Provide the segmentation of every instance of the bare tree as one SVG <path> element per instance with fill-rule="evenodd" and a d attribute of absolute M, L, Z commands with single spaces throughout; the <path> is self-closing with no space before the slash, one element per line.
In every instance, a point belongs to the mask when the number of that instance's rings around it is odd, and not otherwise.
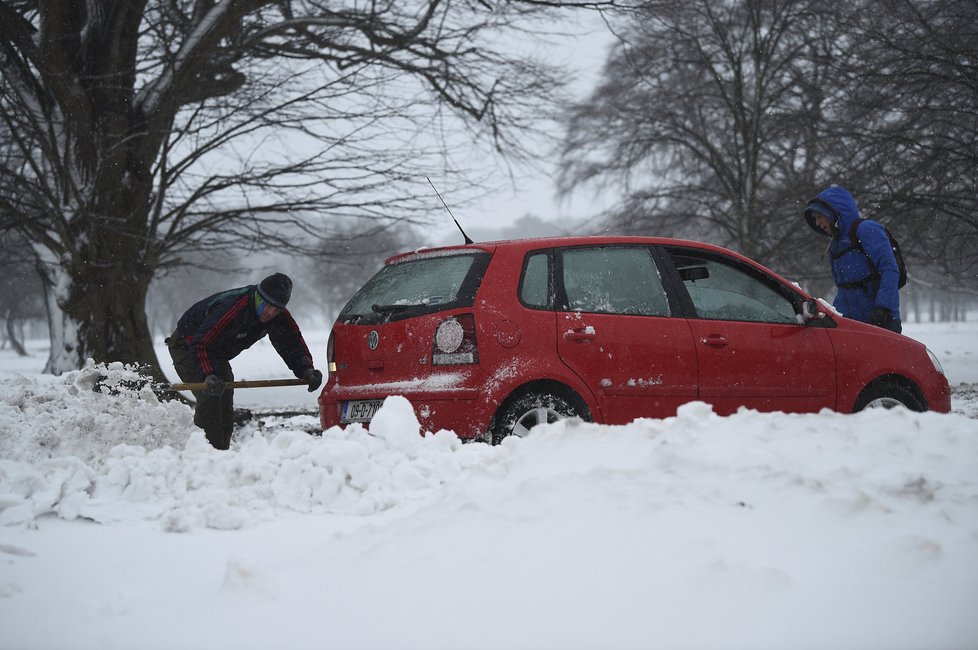
<path fill-rule="evenodd" d="M 12 231 L 0 233 L 0 319 L 3 323 L 3 329 L 0 333 L 0 348 L 7 344 L 20 356 L 28 356 L 22 334 L 23 325 L 29 321 L 42 321 L 46 317 L 43 288 L 36 270 L 36 262 L 32 251 L 18 234 Z"/>
<path fill-rule="evenodd" d="M 978 157 L 978 4 L 972 0 L 897 0 L 855 2 L 739 0 L 727 3 L 700 0 L 684 4 L 647 2 L 636 12 L 624 14 L 619 43 L 606 64 L 606 82 L 570 113 L 562 161 L 562 185 L 567 192 L 590 184 L 619 189 L 623 200 L 607 216 L 617 227 L 632 231 L 704 237 L 737 248 L 794 277 L 828 289 L 825 261 L 818 259 L 817 239 L 801 221 L 801 207 L 819 189 L 836 182 L 852 189 L 866 215 L 881 220 L 898 235 L 911 262 L 911 279 L 922 287 L 973 287 L 978 256 Z"/>
<path fill-rule="evenodd" d="M 836 129 L 839 145 L 852 152 L 850 167 L 858 173 L 870 209 L 900 234 L 906 249 L 916 263 L 915 276 L 930 286 L 975 289 L 978 264 L 978 57 L 978 3 L 973 0 L 890 0 L 869 3 L 850 14 L 845 30 L 853 35 L 854 53 L 841 67 L 841 72 L 855 80 Z"/>
<path fill-rule="evenodd" d="M 569 191 L 588 182 L 620 188 L 622 200 L 610 215 L 616 225 L 629 231 L 706 236 L 753 256 L 769 258 L 784 249 L 785 239 L 798 225 L 797 202 L 814 188 L 814 173 L 819 153 L 818 126 L 810 121 L 824 101 L 815 78 L 835 45 L 823 43 L 815 35 L 822 16 L 811 2 L 751 0 L 729 3 L 696 0 L 685 3 L 651 3 L 626 17 L 619 42 L 605 67 L 606 81 L 570 113 L 563 157 L 562 187 Z"/>
<path fill-rule="evenodd" d="M 402 223 L 381 226 L 365 231 L 355 222 L 348 222 L 345 226 L 339 225 L 345 232 L 322 244 L 318 255 L 304 258 L 302 273 L 308 279 L 307 286 L 316 287 L 315 295 L 309 297 L 321 310 L 327 322 L 331 322 L 356 291 L 383 266 L 384 261 L 390 256 L 407 250 L 412 243 L 418 241 L 418 236 L 410 227 Z"/>
<path fill-rule="evenodd" d="M 189 250 L 217 250 L 239 245 L 308 247 L 329 228 L 324 219 L 336 215 L 380 220 L 417 218 L 428 204 L 420 199 L 427 189 L 415 179 L 457 172 L 456 148 L 481 145 L 518 157 L 525 153 L 521 137 L 547 109 L 559 86 L 553 70 L 528 57 L 522 44 L 549 14 L 568 7 L 595 7 L 606 3 L 505 2 L 414 0 L 339 3 L 322 0 L 17 0 L 0 4 L 0 218 L 3 228 L 18 229 L 39 255 L 52 303 L 52 348 L 46 371 L 58 372 L 79 366 L 87 357 L 157 365 L 143 307 L 155 271 L 178 263 Z M 290 223 L 288 242 L 280 236 L 282 223 Z"/>

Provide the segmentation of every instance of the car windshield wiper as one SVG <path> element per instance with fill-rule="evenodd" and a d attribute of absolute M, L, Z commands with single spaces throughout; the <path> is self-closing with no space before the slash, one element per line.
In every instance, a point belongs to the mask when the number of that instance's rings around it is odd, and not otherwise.
<path fill-rule="evenodd" d="M 402 303 L 400 304 L 386 304 L 388 305 L 374 304 L 371 307 L 372 311 L 380 315 L 390 315 L 408 310 L 414 308 L 425 306 L 422 304 L 406 304 Z"/>

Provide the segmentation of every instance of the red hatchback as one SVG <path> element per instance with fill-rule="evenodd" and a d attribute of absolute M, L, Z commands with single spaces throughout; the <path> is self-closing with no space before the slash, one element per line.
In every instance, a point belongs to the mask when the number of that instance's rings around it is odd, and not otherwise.
<path fill-rule="evenodd" d="M 824 408 L 850 413 L 869 406 L 903 406 L 916 410 L 950 410 L 949 386 L 937 359 L 923 344 L 898 334 L 841 317 L 780 276 L 737 253 L 709 244 L 661 238 L 599 236 L 516 240 L 431 249 L 394 256 L 353 297 L 338 316 L 328 343 L 329 378 L 319 399 L 322 427 L 355 422 L 368 423 L 387 395 L 406 396 L 425 430 L 453 429 L 460 438 L 498 441 L 509 434 L 523 435 L 532 425 L 571 416 L 600 423 L 621 424 L 642 417 L 666 418 L 691 399 L 708 402 L 718 414 L 729 414 L 742 406 L 763 411 L 814 412 Z"/>

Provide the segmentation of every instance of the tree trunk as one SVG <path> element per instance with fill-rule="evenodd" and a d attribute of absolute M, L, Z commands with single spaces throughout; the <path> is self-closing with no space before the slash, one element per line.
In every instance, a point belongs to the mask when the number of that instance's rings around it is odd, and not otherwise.
<path fill-rule="evenodd" d="M 82 367 L 89 358 L 99 363 L 118 362 L 143 365 L 155 380 L 165 380 L 155 353 L 145 311 L 145 301 L 153 271 L 134 262 L 131 266 L 103 267 L 82 263 L 69 264 L 68 269 L 59 265 L 45 266 L 50 329 L 51 351 L 44 372 L 58 374 Z"/>
<path fill-rule="evenodd" d="M 9 340 L 12 349 L 20 356 L 29 356 L 22 342 L 18 338 L 13 319 L 8 311 L 5 317 L 6 332 L 7 340 Z"/>

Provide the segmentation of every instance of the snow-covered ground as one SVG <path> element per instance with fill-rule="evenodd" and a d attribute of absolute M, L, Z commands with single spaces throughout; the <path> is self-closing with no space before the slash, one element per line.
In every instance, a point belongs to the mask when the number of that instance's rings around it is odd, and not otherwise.
<path fill-rule="evenodd" d="M 573 648 L 928 649 L 978 647 L 978 324 L 910 324 L 905 332 L 927 343 L 942 361 L 955 390 L 952 415 L 881 411 L 852 414 L 783 415 L 748 412 L 720 419 L 701 403 L 687 404 L 676 417 L 615 427 L 559 422 L 497 447 L 460 443 L 449 431 L 423 437 L 405 400 L 388 399 L 368 434 L 358 425 L 310 437 L 317 428 L 314 396 L 301 388 L 237 391 L 237 404 L 261 411 L 273 408 L 309 414 L 258 417 L 238 432 L 230 452 L 213 451 L 192 424 L 190 408 L 145 394 L 93 392 L 91 369 L 56 377 L 40 375 L 44 350 L 24 360 L 0 349 L 0 648 L 341 648 L 346 649 Z M 239 380 L 289 375 L 267 344 L 247 352 L 233 364 Z M 325 332 L 306 337 L 322 366 Z"/>

